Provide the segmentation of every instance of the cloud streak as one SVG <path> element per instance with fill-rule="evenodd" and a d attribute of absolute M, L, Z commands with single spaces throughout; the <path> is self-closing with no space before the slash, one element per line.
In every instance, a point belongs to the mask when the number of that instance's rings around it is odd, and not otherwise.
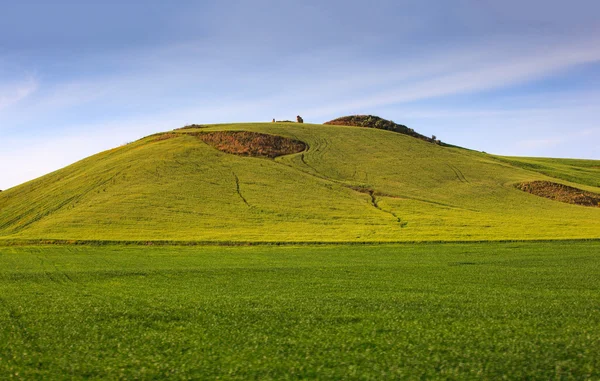
<path fill-rule="evenodd" d="M 34 93 L 38 88 L 38 83 L 32 76 L 20 82 L 4 85 L 0 85 L 0 112 L 22 101 Z"/>
<path fill-rule="evenodd" d="M 437 75 L 427 75 L 426 79 L 407 80 L 402 83 L 397 83 L 394 89 L 381 92 L 374 92 L 364 96 L 359 96 L 349 101 L 340 103 L 333 103 L 323 107 L 317 107 L 310 110 L 311 115 L 317 116 L 328 115 L 338 112 L 352 112 L 382 106 L 412 102 L 431 98 L 484 91 L 525 83 L 546 77 L 554 73 L 572 68 L 579 65 L 600 61 L 600 41 L 593 40 L 577 46 L 559 46 L 547 51 L 542 49 L 528 53 L 498 54 L 498 48 L 493 48 L 491 53 L 492 59 L 485 59 L 478 63 L 472 63 L 454 72 L 448 72 Z"/>

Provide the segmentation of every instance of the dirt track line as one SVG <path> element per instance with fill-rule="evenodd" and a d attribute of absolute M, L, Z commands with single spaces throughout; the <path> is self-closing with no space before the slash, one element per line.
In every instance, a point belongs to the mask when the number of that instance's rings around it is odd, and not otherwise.
<path fill-rule="evenodd" d="M 466 178 L 462 172 L 458 167 L 454 167 L 458 173 L 459 173 L 462 178 L 463 178 L 464 182 L 469 183 L 469 182 Z"/>
<path fill-rule="evenodd" d="M 462 180 L 457 172 L 450 164 L 446 164 L 453 172 L 458 180 L 462 182 Z"/>
<path fill-rule="evenodd" d="M 412 200 L 429 204 L 441 206 L 452 209 L 465 210 L 478 213 L 480 212 L 479 210 L 461 207 L 456 206 L 449 204 L 419 198 L 415 197 L 407 196 L 397 196 L 381 195 L 384 197 L 394 198 L 399 199 Z"/>
<path fill-rule="evenodd" d="M 38 213 L 35 217 L 16 228 L 11 232 L 14 234 L 22 231 L 31 225 L 59 211 L 70 204 L 78 204 L 76 203 L 94 190 L 101 188 L 131 167 L 131 164 L 128 167 L 118 172 L 107 179 L 98 181 L 90 187 L 60 203 L 40 214 Z M 29 209 L 24 213 L 19 215 L 0 226 L 0 229 L 13 225 L 21 219 L 31 214 L 35 213 L 35 210 Z"/>
<path fill-rule="evenodd" d="M 236 187 L 236 191 L 239 196 L 245 204 L 249 207 L 250 207 L 250 205 L 242 194 L 240 188 L 240 184 L 238 176 L 234 173 L 236 172 L 232 172 L 235 179 Z"/>
<path fill-rule="evenodd" d="M 449 164 L 446 164 L 454 173 L 457 178 L 460 182 L 463 182 L 468 183 L 468 181 L 462 173 L 458 168 Z"/>
<path fill-rule="evenodd" d="M 370 189 L 369 188 L 368 193 L 371 199 L 371 203 L 373 207 L 374 207 L 382 212 L 392 215 L 397 221 L 400 225 L 401 228 L 404 228 L 407 224 L 406 222 L 402 222 L 401 218 L 393 212 L 384 209 L 379 206 L 375 193 L 375 191 Z"/>
<path fill-rule="evenodd" d="M 58 273 L 62 275 L 66 278 L 68 282 L 73 283 L 75 283 L 73 279 L 71 277 L 67 272 L 60 269 L 56 264 L 57 263 L 53 263 L 53 266 Z"/>
<path fill-rule="evenodd" d="M 305 174 L 317 178 L 333 183 L 337 184 L 348 189 L 350 189 L 360 193 L 366 193 L 370 195 L 371 199 L 370 204 L 374 207 L 382 212 L 392 215 L 398 222 L 402 228 L 406 226 L 408 222 L 403 222 L 400 217 L 393 212 L 382 209 L 378 204 L 377 199 L 375 195 L 375 191 L 370 189 L 360 190 L 357 189 L 351 185 L 344 182 L 343 181 L 330 178 L 323 175 L 315 169 L 306 163 L 304 158 L 304 154 L 301 155 L 301 160 L 305 165 L 314 170 L 315 170 L 316 174 L 314 173 L 307 172 L 301 169 L 285 163 L 279 162 L 281 164 Z M 402 197 L 391 195 L 381 195 L 390 198 L 397 198 L 401 199 Z M 368 179 L 368 173 L 365 172 L 365 174 Z"/>
<path fill-rule="evenodd" d="M 320 177 L 326 180 L 332 181 L 336 181 L 338 180 L 332 179 L 324 175 L 315 168 L 306 162 L 304 153 L 302 153 L 300 157 L 301 160 L 304 165 L 311 169 Z"/>
<path fill-rule="evenodd" d="M 49 280 L 54 283 L 60 284 L 63 283 L 54 276 L 51 272 L 47 271 L 46 266 L 46 262 L 42 257 L 38 256 L 37 257 L 40 262 L 40 267 L 45 277 Z"/>

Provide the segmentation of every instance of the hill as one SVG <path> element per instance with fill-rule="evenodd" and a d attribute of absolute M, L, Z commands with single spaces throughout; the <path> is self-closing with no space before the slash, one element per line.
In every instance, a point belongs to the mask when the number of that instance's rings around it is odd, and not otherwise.
<path fill-rule="evenodd" d="M 219 242 L 351 242 L 558 239 L 600 238 L 600 208 L 560 202 L 519 190 L 516 185 L 537 181 L 556 183 L 593 194 L 600 194 L 600 161 L 570 161 L 498 157 L 478 152 L 443 146 L 386 130 L 346 126 L 280 123 L 251 123 L 247 124 L 200 125 L 159 134 L 95 155 L 50 174 L 0 193 L 0 241 L 35 240 L 184 241 Z M 228 152 L 220 151 L 225 147 L 235 147 Z"/>

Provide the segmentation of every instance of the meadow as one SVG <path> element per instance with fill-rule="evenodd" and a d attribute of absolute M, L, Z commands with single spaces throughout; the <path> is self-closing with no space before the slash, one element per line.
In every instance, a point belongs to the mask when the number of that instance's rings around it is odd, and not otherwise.
<path fill-rule="evenodd" d="M 600 379 L 600 241 L 561 242 L 296 246 L 213 247 L 147 246 L 0 246 L 0 379 L 17 379 L 297 379 L 587 379 Z"/>

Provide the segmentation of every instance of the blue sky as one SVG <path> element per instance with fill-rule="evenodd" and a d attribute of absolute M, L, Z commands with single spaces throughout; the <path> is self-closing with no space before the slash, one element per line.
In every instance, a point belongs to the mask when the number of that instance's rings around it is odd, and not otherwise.
<path fill-rule="evenodd" d="M 301 114 L 307 122 L 320 123 L 347 114 L 374 114 L 409 126 L 420 132 L 459 145 L 496 154 L 600 159 L 600 2 L 593 0 L 551 1 L 530 0 L 346 1 L 229 1 L 10 1 L 0 0 L 0 189 L 5 189 L 62 167 L 87 156 L 151 134 L 188 124 L 289 119 Z"/>

